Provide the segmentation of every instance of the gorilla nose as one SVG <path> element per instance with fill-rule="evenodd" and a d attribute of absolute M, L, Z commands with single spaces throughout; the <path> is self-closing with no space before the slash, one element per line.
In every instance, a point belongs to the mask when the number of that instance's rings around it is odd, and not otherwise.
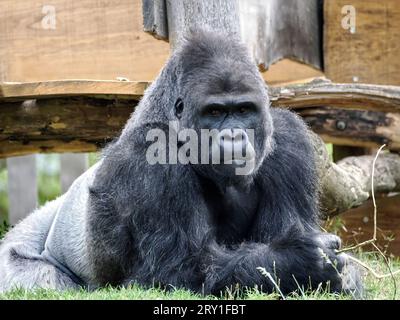
<path fill-rule="evenodd" d="M 240 129 L 223 129 L 220 134 L 218 141 L 220 146 L 223 151 L 229 153 L 233 153 L 233 158 L 235 158 L 235 154 L 239 154 L 240 158 L 245 150 L 246 152 L 246 147 L 248 143 L 248 136 L 244 130 Z"/>

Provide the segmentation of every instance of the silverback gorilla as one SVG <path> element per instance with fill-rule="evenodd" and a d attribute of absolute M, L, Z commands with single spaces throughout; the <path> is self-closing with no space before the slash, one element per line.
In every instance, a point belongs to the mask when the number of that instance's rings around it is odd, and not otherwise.
<path fill-rule="evenodd" d="M 92 289 L 107 285 L 127 285 L 133 283 L 148 286 L 186 288 L 196 292 L 216 294 L 238 284 L 242 287 L 257 287 L 267 293 L 275 290 L 274 283 L 256 268 L 266 268 L 285 295 L 298 289 L 315 289 L 321 284 L 333 292 L 359 293 L 361 288 L 360 275 L 345 254 L 335 254 L 341 243 L 336 236 L 321 232 L 318 223 L 318 206 L 316 174 L 313 151 L 305 124 L 294 113 L 271 107 L 264 82 L 244 47 L 224 36 L 200 32 L 188 37 L 170 59 L 157 79 L 147 91 L 119 137 L 106 148 L 100 161 L 75 181 L 67 193 L 32 213 L 7 234 L 0 247 L 0 292 L 19 287 L 30 289 L 39 287 L 59 289 L 82 287 Z M 200 134 L 203 129 L 216 129 L 224 133 L 211 142 L 211 154 L 232 150 L 232 146 L 252 150 L 247 158 L 218 163 L 149 163 L 145 155 L 150 145 L 147 135 L 151 129 L 171 130 L 170 121 L 177 123 L 179 128 L 189 128 Z M 237 175 L 233 169 L 242 166 L 244 161 L 252 161 L 253 167 L 248 174 Z M 254 129 L 254 140 L 249 139 L 246 129 Z"/>

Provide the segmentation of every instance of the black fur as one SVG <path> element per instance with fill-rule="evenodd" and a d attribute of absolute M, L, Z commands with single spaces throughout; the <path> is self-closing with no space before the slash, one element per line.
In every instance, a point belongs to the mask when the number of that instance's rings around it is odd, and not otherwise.
<path fill-rule="evenodd" d="M 317 223 L 318 209 L 316 174 L 313 152 L 304 123 L 290 111 L 268 108 L 269 103 L 262 79 L 242 46 L 218 36 L 198 34 L 192 37 L 171 59 L 118 140 L 106 150 L 102 165 L 91 189 L 88 233 L 91 258 L 97 280 L 101 285 L 135 282 L 146 285 L 158 284 L 187 288 L 208 293 L 217 293 L 235 284 L 252 287 L 256 285 L 269 292 L 274 289 L 272 282 L 258 271 L 256 267 L 263 267 L 275 277 L 284 293 L 296 290 L 299 286 L 316 288 L 319 283 L 329 283 L 332 291 L 342 291 L 341 271 L 344 263 L 343 256 L 337 256 L 321 233 Z M 251 177 L 226 179 L 210 172 L 207 166 L 198 167 L 191 165 L 149 165 L 145 158 L 147 131 L 152 128 L 167 128 L 168 121 L 179 119 L 182 126 L 197 129 L 197 103 L 210 94 L 253 92 L 264 102 L 264 108 L 256 124 L 257 169 Z M 319 248 L 335 263 L 336 267 L 326 261 Z M 179 106 L 179 117 L 176 112 L 176 100 Z"/>
<path fill-rule="evenodd" d="M 318 225 L 318 208 L 316 171 L 313 152 L 307 130 L 301 119 L 289 111 L 270 108 L 264 81 L 243 46 L 224 36 L 200 33 L 191 37 L 171 58 L 157 79 L 148 90 L 118 139 L 105 150 L 103 159 L 74 182 L 66 194 L 35 211 L 9 232 L 0 246 L 0 292 L 17 287 L 28 289 L 40 287 L 60 290 L 81 286 L 94 288 L 106 285 L 124 285 L 134 282 L 148 286 L 155 285 L 187 288 L 197 292 L 218 294 L 226 288 L 238 285 L 259 288 L 267 292 L 275 291 L 275 284 L 256 268 L 266 268 L 285 295 L 301 287 L 307 290 L 329 282 L 331 291 L 347 291 L 360 294 L 359 275 L 355 268 L 348 268 L 347 255 L 334 253 L 341 243 L 337 237 L 321 232 Z M 252 149 L 253 172 L 249 175 L 232 175 L 232 164 L 237 165 L 241 160 L 223 165 L 199 164 L 149 164 L 145 156 L 150 143 L 145 140 L 150 129 L 161 129 L 168 133 L 170 121 L 178 122 L 178 129 L 191 128 L 198 132 L 202 129 L 239 129 L 242 137 L 248 137 L 245 129 L 254 129 L 254 141 L 243 139 Z M 228 149 L 230 145 L 222 135 L 216 152 Z"/>

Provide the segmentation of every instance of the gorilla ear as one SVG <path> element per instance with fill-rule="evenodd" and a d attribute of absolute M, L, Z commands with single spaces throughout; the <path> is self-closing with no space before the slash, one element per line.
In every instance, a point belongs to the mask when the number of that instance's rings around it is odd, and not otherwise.
<path fill-rule="evenodd" d="M 181 118 L 181 114 L 182 114 L 184 108 L 184 104 L 182 99 L 180 98 L 178 98 L 175 103 L 174 109 L 175 111 L 175 116 L 179 119 Z"/>

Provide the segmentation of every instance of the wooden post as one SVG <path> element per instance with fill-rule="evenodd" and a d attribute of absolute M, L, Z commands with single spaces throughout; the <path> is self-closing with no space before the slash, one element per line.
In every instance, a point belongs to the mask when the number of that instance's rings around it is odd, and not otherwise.
<path fill-rule="evenodd" d="M 176 47 L 188 31 L 202 29 L 209 30 L 215 32 L 224 32 L 230 37 L 240 37 L 239 10 L 239 4 L 238 0 L 210 0 L 206 1 L 190 0 L 167 0 L 168 30 L 170 44 L 172 48 Z"/>
<path fill-rule="evenodd" d="M 210 30 L 214 32 L 222 32 L 231 38 L 236 37 L 244 41 L 252 54 L 256 62 L 262 69 L 266 69 L 273 63 L 283 58 L 293 58 L 312 65 L 318 69 L 322 69 L 322 8 L 320 0 L 209 0 L 205 1 L 193 0 L 143 0 L 144 30 L 153 34 L 156 38 L 169 39 L 172 50 L 190 30 Z"/>
<path fill-rule="evenodd" d="M 36 169 L 36 155 L 30 155 L 28 156 L 16 157 L 7 159 L 8 177 L 9 203 L 9 224 L 14 225 L 19 221 L 24 218 L 37 207 L 38 199 Z"/>
<path fill-rule="evenodd" d="M 81 174 L 87 170 L 88 166 L 88 158 L 87 154 L 77 153 L 66 153 L 60 155 L 60 165 L 61 189 L 62 193 L 66 192 L 71 185 Z"/>

